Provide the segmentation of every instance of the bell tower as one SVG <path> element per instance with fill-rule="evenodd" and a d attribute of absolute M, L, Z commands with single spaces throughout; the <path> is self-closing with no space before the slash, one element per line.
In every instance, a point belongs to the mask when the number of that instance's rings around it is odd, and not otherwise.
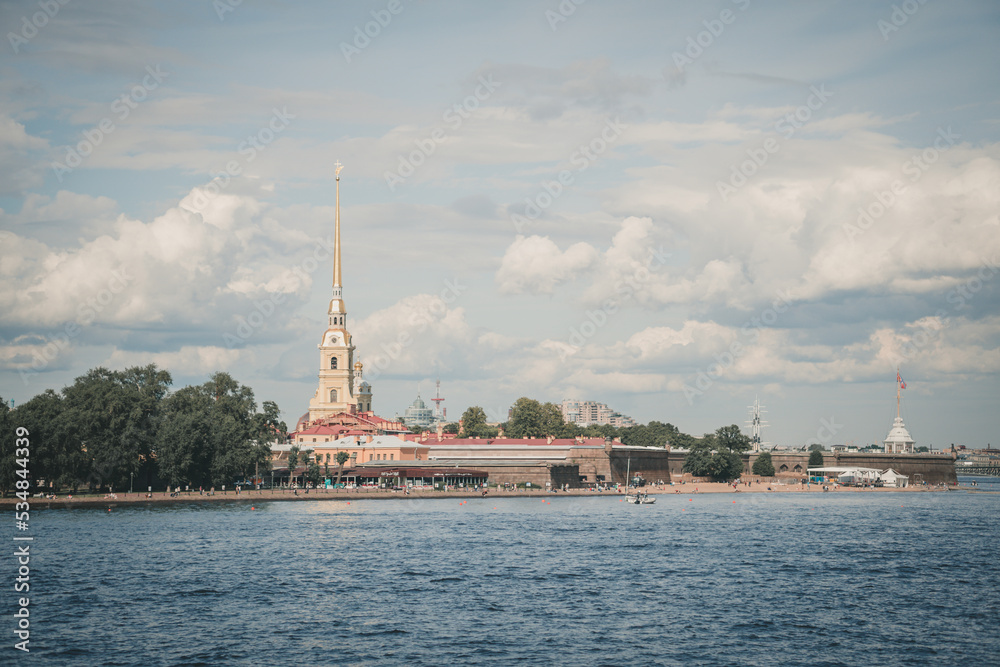
<path fill-rule="evenodd" d="M 346 326 L 347 315 L 342 292 L 341 236 L 339 186 L 342 165 L 337 161 L 336 166 L 336 195 L 333 281 L 331 298 L 328 310 L 328 326 L 318 346 L 320 353 L 319 381 L 316 393 L 310 402 L 309 419 L 313 421 L 330 417 L 340 412 L 356 413 L 359 409 L 355 382 L 361 380 L 360 369 L 355 370 L 354 355 L 355 348 Z M 370 387 L 366 399 L 370 410 Z"/>

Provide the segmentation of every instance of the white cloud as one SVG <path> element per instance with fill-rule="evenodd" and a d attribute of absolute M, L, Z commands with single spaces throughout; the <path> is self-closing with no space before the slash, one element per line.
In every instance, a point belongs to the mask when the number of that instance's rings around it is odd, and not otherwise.
<path fill-rule="evenodd" d="M 598 254 L 595 248 L 584 242 L 575 243 L 562 252 L 549 237 L 533 236 L 526 237 L 519 235 L 506 251 L 496 275 L 496 281 L 500 292 L 507 294 L 550 294 L 561 284 L 574 279 L 578 273 L 589 267 L 596 261 Z"/>

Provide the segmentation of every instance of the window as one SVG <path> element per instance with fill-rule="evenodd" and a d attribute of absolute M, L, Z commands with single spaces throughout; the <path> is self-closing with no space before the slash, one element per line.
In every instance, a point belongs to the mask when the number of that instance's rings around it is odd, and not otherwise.
<path fill-rule="evenodd" d="M 335 389 L 331 389 L 330 392 L 330 402 L 332 403 L 337 402 L 337 390 Z"/>
<path fill-rule="evenodd" d="M 373 455 L 371 454 L 369 454 L 369 456 L 368 460 L 371 461 L 373 459 Z"/>
<path fill-rule="evenodd" d="M 331 457 L 330 453 L 326 453 L 326 455 L 325 459 L 326 463 L 329 463 L 331 459 Z"/>
<path fill-rule="evenodd" d="M 389 456 L 390 460 L 394 460 L 394 454 L 390 454 Z"/>
<path fill-rule="evenodd" d="M 317 440 L 318 439 L 314 437 L 313 439 L 312 437 L 312 442 L 316 442 Z"/>
<path fill-rule="evenodd" d="M 333 369 L 337 369 L 338 367 L 337 356 L 336 358 L 335 356 L 330 358 L 330 368 Z"/>

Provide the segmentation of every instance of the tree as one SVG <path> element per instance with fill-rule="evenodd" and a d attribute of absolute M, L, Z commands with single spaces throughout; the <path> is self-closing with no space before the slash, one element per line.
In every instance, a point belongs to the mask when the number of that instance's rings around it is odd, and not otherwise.
<path fill-rule="evenodd" d="M 22 424 L 17 424 L 6 401 L 0 397 L 0 432 L 2 436 L 0 440 L 0 497 L 5 497 L 9 491 L 15 488 L 16 476 L 15 465 L 16 455 L 16 440 L 15 429 Z M 30 446 L 31 440 L 31 432 L 29 428 L 26 436 Z"/>
<path fill-rule="evenodd" d="M 631 446 L 665 447 L 669 444 L 673 446 L 678 446 L 675 441 L 680 434 L 677 428 L 671 424 L 664 424 L 656 421 L 652 421 L 645 425 L 638 425 L 621 429 L 621 443 Z"/>
<path fill-rule="evenodd" d="M 443 426 L 442 431 L 444 433 L 454 434 L 458 434 L 459 430 L 459 425 L 456 423 L 448 423 Z"/>
<path fill-rule="evenodd" d="M 67 485 L 75 491 L 81 483 L 85 483 L 90 477 L 91 461 L 84 449 L 80 436 L 80 430 L 67 412 L 65 399 L 59 394 L 49 389 L 20 405 L 12 414 L 17 426 L 27 427 L 30 433 L 32 478 L 52 485 L 55 490 Z"/>
<path fill-rule="evenodd" d="M 822 452 L 819 450 L 813 450 L 809 456 L 808 465 L 809 468 L 824 467 L 824 458 Z"/>
<path fill-rule="evenodd" d="M 761 452 L 755 461 L 752 468 L 752 473 L 759 476 L 766 477 L 774 476 L 775 472 L 770 452 Z"/>
<path fill-rule="evenodd" d="M 149 465 L 159 419 L 159 408 L 172 380 L 168 372 L 158 370 L 154 364 L 143 367 L 128 368 L 124 371 L 113 371 L 99 367 L 76 379 L 74 384 L 64 389 L 64 414 L 76 428 L 88 458 L 93 481 L 99 486 L 125 486 L 132 475 L 140 472 L 140 467 Z"/>
<path fill-rule="evenodd" d="M 807 451 L 813 452 L 816 451 L 822 451 L 823 449 L 823 445 L 821 444 L 816 443 L 808 446 Z"/>
<path fill-rule="evenodd" d="M 520 397 L 514 404 L 505 432 L 508 437 L 515 438 L 535 438 L 551 436 L 555 437 L 564 426 L 564 422 L 560 407 L 552 403 L 542 404 L 535 400 L 524 397 Z"/>
<path fill-rule="evenodd" d="M 314 487 L 318 486 L 321 478 L 321 472 L 320 467 L 316 461 L 312 460 L 309 464 L 305 473 L 306 479 L 313 484 Z"/>
<path fill-rule="evenodd" d="M 751 443 L 749 437 L 742 433 L 741 428 L 734 424 L 729 426 L 719 428 L 715 434 L 716 446 L 720 449 L 726 449 L 733 453 L 740 454 L 751 449 Z"/>
<path fill-rule="evenodd" d="M 350 456 L 346 451 L 338 451 L 336 455 L 336 461 L 338 465 L 338 470 L 336 482 L 335 487 L 340 484 L 342 474 L 345 463 L 349 460 Z"/>
<path fill-rule="evenodd" d="M 291 485 L 293 481 L 293 477 L 295 469 L 298 465 L 300 448 L 296 445 L 292 445 L 289 450 L 288 455 L 289 485 Z"/>
<path fill-rule="evenodd" d="M 211 472 L 213 449 L 212 400 L 201 388 L 188 386 L 181 389 L 171 395 L 164 401 L 163 420 L 156 439 L 155 450 L 158 469 L 161 478 L 172 486 L 187 484 L 194 486 L 212 486 Z"/>
<path fill-rule="evenodd" d="M 683 470 L 697 476 L 709 476 L 718 481 L 728 481 L 739 477 L 743 470 L 742 453 L 751 447 L 749 438 L 742 433 L 737 425 L 719 427 L 715 434 L 707 434 L 692 444 L 685 459 Z"/>
<path fill-rule="evenodd" d="M 684 460 L 683 471 L 690 473 L 694 476 L 699 477 L 711 476 L 712 466 L 712 458 L 713 454 L 710 448 L 699 445 L 691 447 Z"/>
<path fill-rule="evenodd" d="M 463 414 L 461 420 L 462 427 L 458 437 L 469 438 L 492 438 L 496 437 L 498 432 L 497 428 L 490 426 L 486 423 L 487 419 L 484 409 L 478 406 L 471 406 Z"/>

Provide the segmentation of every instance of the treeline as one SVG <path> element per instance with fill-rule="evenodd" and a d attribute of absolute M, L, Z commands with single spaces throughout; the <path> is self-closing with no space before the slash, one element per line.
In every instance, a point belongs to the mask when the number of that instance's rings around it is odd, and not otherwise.
<path fill-rule="evenodd" d="M 620 428 L 609 425 L 591 425 L 584 427 L 564 420 L 560 406 L 550 402 L 544 403 L 523 396 L 514 403 L 508 422 L 501 424 L 506 438 L 536 438 L 612 437 L 629 446 L 664 447 L 668 445 L 674 449 L 687 449 L 683 470 L 699 477 L 709 477 L 723 482 L 739 477 L 743 472 L 742 454 L 751 448 L 750 440 L 737 425 L 724 426 L 699 438 L 682 432 L 674 424 L 651 421 L 647 424 Z M 480 406 L 472 406 L 463 413 L 460 437 L 494 438 L 498 436 L 498 428 L 487 425 L 485 411 Z"/>
<path fill-rule="evenodd" d="M 271 442 L 286 430 L 276 403 L 266 400 L 258 411 L 252 390 L 221 371 L 201 386 L 187 386 L 171 393 L 172 378 L 169 372 L 150 365 L 117 371 L 96 367 L 59 392 L 48 390 L 12 410 L 5 401 L 0 409 L 0 424 L 5 435 L 0 446 L 0 490 L 5 496 L 15 483 L 14 429 L 20 426 L 29 430 L 29 469 L 33 490 L 41 483 L 54 490 L 102 489 L 127 490 L 131 484 L 138 490 L 165 485 L 220 486 L 270 469 Z"/>
<path fill-rule="evenodd" d="M 708 434 L 701 439 L 682 432 L 672 424 L 652 421 L 647 424 L 621 428 L 606 424 L 594 424 L 584 427 L 564 420 L 560 406 L 550 402 L 543 403 L 523 396 L 514 403 L 509 420 L 501 425 L 505 436 L 511 438 L 544 438 L 607 437 L 618 438 L 624 444 L 631 446 L 665 447 L 669 444 L 673 448 L 689 448 L 703 441 L 713 442 L 714 435 Z M 472 406 L 463 413 L 461 432 L 456 425 L 447 425 L 444 430 L 456 433 L 461 437 L 496 438 L 500 429 L 488 425 L 485 411 L 480 406 Z"/>

